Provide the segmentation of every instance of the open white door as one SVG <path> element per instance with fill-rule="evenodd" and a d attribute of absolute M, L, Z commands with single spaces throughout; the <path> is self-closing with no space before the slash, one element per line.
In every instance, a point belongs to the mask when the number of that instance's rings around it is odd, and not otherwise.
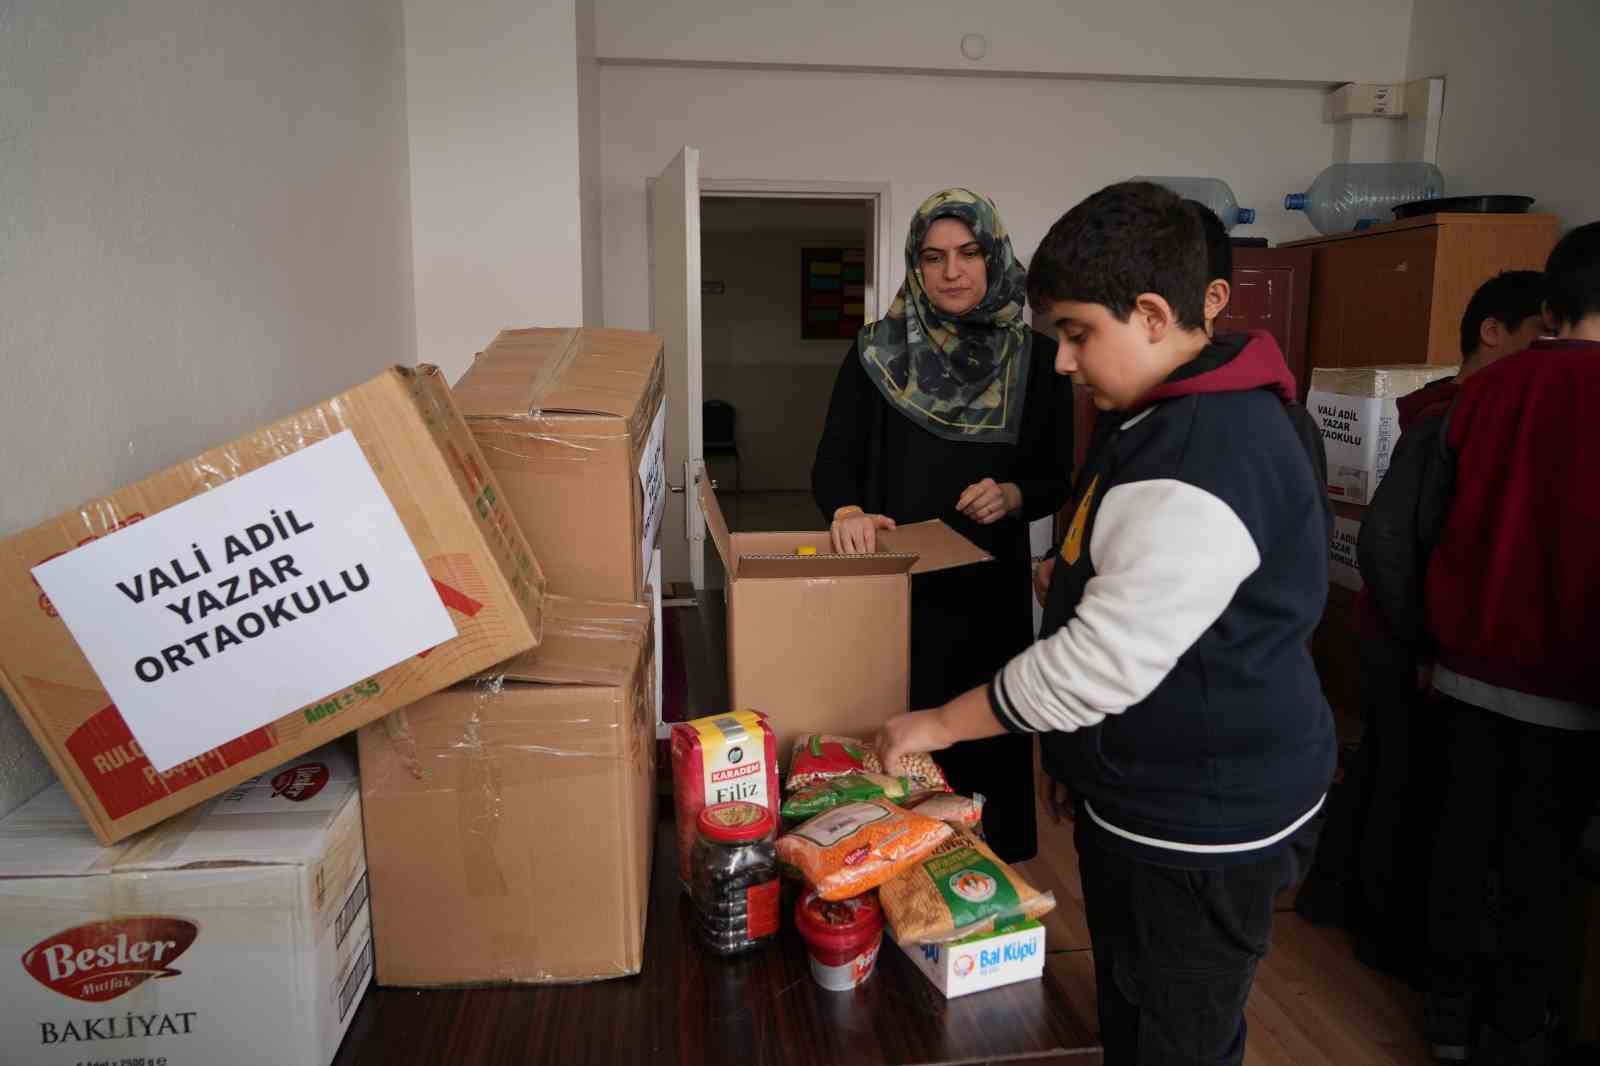
<path fill-rule="evenodd" d="M 650 185 L 648 199 L 650 247 L 651 327 L 664 341 L 667 421 L 665 455 L 670 488 L 662 528 L 663 581 L 671 582 L 691 581 L 696 591 L 705 587 L 704 546 L 705 527 L 695 486 L 704 474 L 702 417 L 701 280 L 699 149 L 686 146 Z"/>

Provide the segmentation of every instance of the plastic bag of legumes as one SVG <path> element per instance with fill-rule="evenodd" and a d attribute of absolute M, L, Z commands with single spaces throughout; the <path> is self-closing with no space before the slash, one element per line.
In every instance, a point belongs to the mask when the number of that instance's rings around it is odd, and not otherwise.
<path fill-rule="evenodd" d="M 879 887 L 879 899 L 896 940 L 904 946 L 946 942 L 994 930 L 999 923 L 1040 917 L 1055 908 L 1053 893 L 1039 891 L 993 853 L 985 843 L 963 830 L 957 830 L 931 853 Z"/>
<path fill-rule="evenodd" d="M 898 803 L 908 795 L 905 778 L 893 778 L 878 774 L 858 773 L 821 780 L 791 794 L 783 801 L 781 812 L 785 821 L 803 821 L 843 804 L 881 797 Z M 949 794 L 945 793 L 923 793 L 928 796 Z"/>
<path fill-rule="evenodd" d="M 878 798 L 837 807 L 813 818 L 777 840 L 779 863 L 799 873 L 823 900 L 843 900 L 871 890 L 929 855 L 955 831 L 943 822 L 901 809 L 887 800 Z"/>
<path fill-rule="evenodd" d="M 944 791 L 919 791 L 911 794 L 899 802 L 902 807 L 971 831 L 982 838 L 982 813 L 986 798 L 980 793 L 970 797 Z"/>
<path fill-rule="evenodd" d="M 790 763 L 785 789 L 791 793 L 828 779 L 863 773 L 883 775 L 882 761 L 871 744 L 854 738 L 825 734 L 808 734 L 797 738 Z M 938 764 L 927 754 L 915 754 L 902 757 L 900 768 L 908 790 L 928 790 L 949 791 L 949 786 Z"/>

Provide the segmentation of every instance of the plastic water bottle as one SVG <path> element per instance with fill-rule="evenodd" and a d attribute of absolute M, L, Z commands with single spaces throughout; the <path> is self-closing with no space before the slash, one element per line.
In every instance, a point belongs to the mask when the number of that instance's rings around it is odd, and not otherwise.
<path fill-rule="evenodd" d="M 1305 211 L 1315 228 L 1322 234 L 1348 232 L 1372 224 L 1395 221 L 1391 208 L 1402 204 L 1441 197 L 1444 190 L 1444 176 L 1434 164 L 1423 162 L 1342 163 L 1329 166 L 1317 177 L 1309 191 L 1285 196 L 1285 209 Z"/>
<path fill-rule="evenodd" d="M 1194 200 L 1207 206 L 1218 216 L 1226 230 L 1230 231 L 1238 224 L 1248 225 L 1254 222 L 1257 213 L 1252 209 L 1240 207 L 1227 183 L 1219 179 L 1198 177 L 1156 177 L 1140 176 L 1130 180 L 1151 183 L 1165 187 L 1183 198 Z"/>

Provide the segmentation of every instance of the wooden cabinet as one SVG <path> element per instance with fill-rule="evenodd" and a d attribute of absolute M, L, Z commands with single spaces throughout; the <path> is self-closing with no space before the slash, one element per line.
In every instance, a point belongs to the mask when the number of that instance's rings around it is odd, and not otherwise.
<path fill-rule="evenodd" d="M 1557 237 L 1558 220 L 1552 215 L 1435 214 L 1362 231 L 1298 242 L 1283 247 L 1309 250 L 1312 256 L 1307 367 L 1342 367 L 1421 363 L 1452 365 L 1460 360 L 1459 324 L 1470 297 L 1485 280 L 1506 269 L 1541 269 Z"/>
<path fill-rule="evenodd" d="M 1235 247 L 1233 251 L 1233 277 L 1229 304 L 1216 322 L 1215 331 L 1221 333 L 1260 329 L 1271 333 L 1278 342 L 1297 383 L 1298 398 L 1303 400 L 1308 385 L 1309 371 L 1307 360 L 1308 309 L 1313 253 L 1305 248 L 1257 248 Z"/>

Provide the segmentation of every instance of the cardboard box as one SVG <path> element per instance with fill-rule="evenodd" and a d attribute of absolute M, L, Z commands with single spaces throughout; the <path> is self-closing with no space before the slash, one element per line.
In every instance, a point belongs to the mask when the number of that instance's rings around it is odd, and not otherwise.
<path fill-rule="evenodd" d="M 1333 506 L 1333 530 L 1330 543 L 1329 578 L 1333 585 L 1359 593 L 1363 586 L 1357 555 L 1357 546 L 1360 533 L 1363 507 L 1335 502 Z"/>
<path fill-rule="evenodd" d="M 436 694 L 359 732 L 365 822 L 372 876 L 379 982 L 386 985 L 425 986 L 588 981 L 634 974 L 641 969 L 656 814 L 653 671 L 649 608 L 644 605 L 583 603 L 551 597 L 542 648 L 501 666 L 496 677 Z"/>
<path fill-rule="evenodd" d="M 63 786 L 51 786 L 0 824 L 0 1061 L 31 1066 L 78 1066 L 86 1062 L 139 1062 L 172 1066 L 324 1066 L 331 1061 L 371 978 L 372 950 L 358 790 L 352 757 L 339 746 L 310 753 L 125 843 L 103 848 L 84 826 Z"/>
<path fill-rule="evenodd" d="M 1037 920 L 1027 920 L 1007 930 L 980 934 L 950 943 L 905 946 L 900 948 L 948 999 L 1043 976 L 1045 954 L 1045 929 Z"/>
<path fill-rule="evenodd" d="M 455 386 L 455 396 L 556 594 L 600 601 L 641 602 L 665 497 L 665 422 L 662 341 L 651 333 L 609 329 L 519 329 L 502 331 Z"/>
<path fill-rule="evenodd" d="M 1458 366 L 1408 365 L 1313 370 L 1306 404 L 1322 433 L 1328 457 L 1327 493 L 1331 499 L 1362 505 L 1368 504 L 1387 470 L 1400 430 L 1396 400 L 1440 378 L 1456 375 Z"/>
<path fill-rule="evenodd" d="M 435 367 L 396 368 L 316 406 L 0 541 L 0 683 L 101 842 L 110 843 L 167 818 L 275 765 L 537 644 L 545 580 Z M 57 608 L 32 571 L 101 561 L 134 546 L 161 564 L 147 572 L 113 571 L 87 594 L 108 603 L 103 612 Z M 145 612 L 108 635 L 125 643 L 148 642 L 148 654 L 105 680 L 78 639 L 114 611 Z M 311 562 L 300 546 L 370 542 L 397 545 L 353 568 Z M 398 653 L 374 617 L 408 629 L 425 613 L 451 640 Z M 315 513 L 296 514 L 296 501 L 343 491 L 326 474 L 335 460 L 352 493 Z M 195 749 L 169 770 L 145 751 L 155 733 Z M 135 707 L 109 692 L 126 690 L 136 672 L 141 683 L 156 674 L 154 706 Z M 275 591 L 266 563 L 250 556 L 250 546 L 315 527 L 281 543 Z M 249 528 L 212 525 L 219 505 L 259 518 Z M 178 726 L 224 730 L 209 751 Z M 221 700 L 179 695 L 216 689 L 230 694 Z M 367 576 L 365 592 L 351 594 L 356 574 Z"/>
<path fill-rule="evenodd" d="M 833 555 L 829 533 L 730 533 L 710 482 L 703 480 L 698 489 L 708 528 L 726 571 L 728 669 L 731 705 L 765 712 L 778 736 L 780 758 L 786 764 L 795 738 L 810 731 L 869 737 L 889 716 L 909 709 L 910 575 L 986 561 L 993 558 L 938 520 L 913 524 L 879 536 L 882 551 L 872 555 Z M 796 556 L 800 547 L 815 548 L 815 555 Z"/>

